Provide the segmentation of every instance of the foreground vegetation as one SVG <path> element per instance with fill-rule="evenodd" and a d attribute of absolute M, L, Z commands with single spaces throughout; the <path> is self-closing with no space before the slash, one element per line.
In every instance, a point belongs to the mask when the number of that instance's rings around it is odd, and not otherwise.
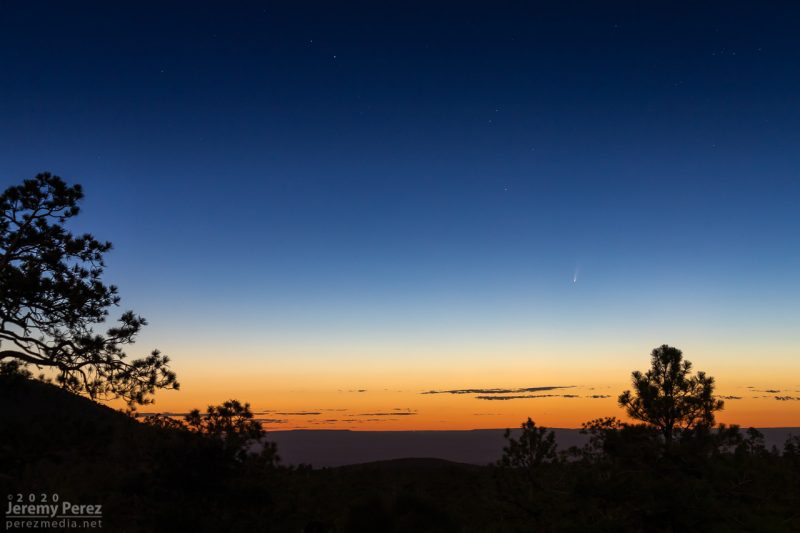
<path fill-rule="evenodd" d="M 104 504 L 104 527 L 112 531 L 494 531 L 791 531 L 800 530 L 800 438 L 789 439 L 783 450 L 766 450 L 758 433 L 730 428 L 686 432 L 665 452 L 659 431 L 606 418 L 586 425 L 591 439 L 583 449 L 558 450 L 550 432 L 528 421 L 516 438 L 509 435 L 505 454 L 496 465 L 480 467 L 433 460 L 407 460 L 325 469 L 280 467 L 272 447 L 258 453 L 243 453 L 219 437 L 210 418 L 194 428 L 155 423 L 149 425 L 53 386 L 19 376 L 0 376 L 0 489 L 5 493 L 57 493 L 70 501 Z"/>

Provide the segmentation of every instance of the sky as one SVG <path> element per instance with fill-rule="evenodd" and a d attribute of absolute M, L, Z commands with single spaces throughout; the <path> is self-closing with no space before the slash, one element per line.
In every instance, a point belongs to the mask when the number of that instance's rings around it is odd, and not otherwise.
<path fill-rule="evenodd" d="M 147 317 L 150 324 L 128 354 L 140 357 L 156 347 L 171 356 L 182 390 L 159 392 L 152 410 L 180 412 L 233 398 L 249 402 L 270 429 L 461 429 L 515 426 L 530 415 L 538 424 L 571 428 L 598 416 L 623 415 L 614 398 L 629 385 L 630 371 L 648 367 L 650 349 L 665 343 L 679 347 L 695 366 L 714 376 L 727 405 L 718 420 L 757 426 L 800 426 L 800 69 L 800 6 L 777 2 L 546 2 L 439 3 L 411 2 L 64 3 L 11 1 L 0 6 L 0 185 L 4 188 L 46 170 L 85 187 L 86 197 L 72 228 L 114 242 L 105 279 L 119 286 L 123 306 Z"/>

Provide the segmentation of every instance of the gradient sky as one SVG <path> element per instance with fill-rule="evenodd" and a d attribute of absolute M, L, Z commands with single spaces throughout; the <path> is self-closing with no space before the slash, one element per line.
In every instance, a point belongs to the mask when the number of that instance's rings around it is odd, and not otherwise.
<path fill-rule="evenodd" d="M 235 397 L 266 413 L 322 413 L 270 416 L 271 427 L 332 427 L 374 429 L 505 427 L 529 416 L 549 426 L 573 427 L 592 417 L 621 414 L 613 399 L 628 383 L 629 371 L 649 365 L 649 350 L 663 342 L 681 347 L 694 365 L 716 377 L 720 394 L 733 396 L 720 420 L 765 426 L 800 425 L 800 400 L 800 386 L 800 5 L 758 2 L 504 3 L 436 6 L 411 2 L 150 3 L 16 2 L 0 6 L 0 185 L 6 187 L 46 169 L 84 186 L 87 196 L 74 228 L 114 242 L 106 278 L 120 287 L 124 306 L 145 315 L 151 323 L 129 354 L 140 356 L 156 346 L 171 356 L 183 388 L 158 394 L 156 408 L 178 412 Z M 463 394 L 419 394 L 429 390 L 574 386 L 549 392 L 579 396 L 490 401 Z"/>

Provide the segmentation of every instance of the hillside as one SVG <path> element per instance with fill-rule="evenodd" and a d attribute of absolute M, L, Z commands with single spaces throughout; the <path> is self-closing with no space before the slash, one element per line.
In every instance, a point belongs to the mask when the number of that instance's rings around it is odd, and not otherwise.
<path fill-rule="evenodd" d="M 175 526 L 195 527 L 199 531 L 205 530 L 199 518 L 175 516 L 174 509 L 178 507 L 199 512 L 226 479 L 227 464 L 217 448 L 198 436 L 185 432 L 167 431 L 143 425 L 124 414 L 45 383 L 13 377 L 0 377 L 0 490 L 5 494 L 57 494 L 60 500 L 86 505 L 102 504 L 104 524 L 112 530 L 150 531 L 179 519 Z"/>

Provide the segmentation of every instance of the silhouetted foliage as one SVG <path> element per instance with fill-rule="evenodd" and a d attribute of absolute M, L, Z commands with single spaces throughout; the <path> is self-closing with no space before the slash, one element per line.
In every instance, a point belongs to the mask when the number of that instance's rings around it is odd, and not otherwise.
<path fill-rule="evenodd" d="M 800 435 L 793 435 L 785 442 L 783 451 L 784 455 L 793 459 L 800 459 Z"/>
<path fill-rule="evenodd" d="M 529 418 L 521 426 L 521 431 L 517 439 L 513 437 L 511 431 L 507 429 L 504 435 L 506 442 L 501 459 L 497 463 L 496 475 L 500 497 L 523 511 L 532 519 L 539 517 L 549 502 L 550 496 L 554 488 L 552 476 L 547 476 L 545 470 L 548 465 L 558 461 L 557 448 L 554 433 L 543 427 L 537 427 L 534 421 Z"/>
<path fill-rule="evenodd" d="M 681 350 L 667 345 L 663 345 L 654 349 L 651 354 L 651 369 L 644 373 L 637 371 L 632 372 L 633 392 L 626 390 L 618 398 L 619 405 L 624 408 L 630 417 L 658 429 L 664 440 L 665 446 L 669 448 L 676 434 L 682 431 L 714 427 L 714 413 L 723 408 L 724 402 L 714 397 L 714 379 L 703 372 L 691 375 L 692 363 L 683 359 Z"/>
<path fill-rule="evenodd" d="M 741 441 L 737 450 L 747 455 L 753 456 L 766 454 L 768 452 L 765 445 L 765 435 L 756 429 L 751 427 L 746 432 L 746 436 Z"/>
<path fill-rule="evenodd" d="M 229 400 L 217 406 L 208 406 L 206 412 L 202 413 L 197 409 L 190 411 L 183 419 L 161 414 L 146 415 L 140 419 L 146 425 L 165 430 L 174 430 L 194 433 L 217 442 L 228 453 L 240 461 L 248 461 L 252 464 L 260 463 L 261 467 L 275 466 L 280 461 L 275 443 L 265 440 L 266 433 L 259 421 L 255 419 L 248 403 L 242 403 L 237 400 Z"/>
<path fill-rule="evenodd" d="M 254 420 L 249 404 L 243 404 L 237 400 L 229 400 L 218 406 L 208 406 L 206 412 L 202 415 L 198 409 L 192 410 L 185 418 L 187 427 L 192 431 L 230 441 L 233 438 L 240 438 L 244 440 L 255 439 L 263 436 L 264 432 L 260 423 Z"/>
<path fill-rule="evenodd" d="M 192 410 L 185 418 L 186 426 L 190 431 L 214 438 L 222 442 L 224 447 L 232 452 L 240 459 L 244 459 L 248 454 L 249 446 L 264 443 L 260 454 L 263 458 L 273 462 L 277 461 L 276 451 L 273 443 L 264 442 L 265 432 L 260 422 L 255 419 L 248 403 L 243 404 L 237 400 L 229 400 L 218 406 L 208 406 L 206 412 L 202 414 L 198 409 Z"/>
<path fill-rule="evenodd" d="M 499 464 L 504 467 L 513 468 L 519 468 L 525 470 L 531 477 L 535 477 L 535 473 L 543 463 L 552 462 L 557 459 L 555 437 L 553 432 L 544 427 L 537 427 L 534 421 L 529 418 L 521 426 L 521 435 L 516 439 L 511 437 L 511 431 L 507 429 L 504 436 L 508 444 L 503 448 L 503 454 Z"/>
<path fill-rule="evenodd" d="M 145 319 L 129 311 L 122 314 L 117 325 L 100 334 L 93 329 L 105 321 L 109 308 L 119 303 L 116 286 L 104 284 L 101 278 L 105 267 L 103 256 L 111 249 L 111 243 L 97 240 L 90 233 L 76 236 L 65 229 L 65 223 L 79 213 L 78 202 L 84 197 L 80 185 L 68 186 L 59 176 L 43 173 L 19 185 L 8 188 L 0 196 L 0 342 L 8 346 L 0 352 L 0 360 L 9 359 L 56 371 L 56 381 L 64 388 L 97 399 L 123 398 L 131 407 L 153 401 L 148 397 L 160 388 L 178 388 L 175 374 L 168 367 L 168 358 L 155 351 L 145 358 L 127 360 L 123 347 L 134 342 L 136 336 L 146 323 Z"/>
<path fill-rule="evenodd" d="M 19 379 L 29 379 L 34 376 L 23 362 L 16 360 L 10 360 L 8 361 L 0 361 L 0 376 Z"/>
<path fill-rule="evenodd" d="M 589 440 L 583 448 L 571 451 L 571 455 L 591 463 L 605 462 L 610 461 L 616 463 L 623 462 L 629 465 L 652 462 L 660 454 L 659 433 L 653 428 L 643 424 L 631 424 L 625 423 L 613 417 L 606 417 L 593 420 L 582 424 L 581 433 L 589 436 Z"/>
<path fill-rule="evenodd" d="M 177 419 L 167 415 L 156 413 L 157 414 L 147 415 L 141 419 L 142 423 L 156 428 L 170 430 L 181 430 L 188 431 L 188 428 L 186 424 L 183 420 Z"/>

